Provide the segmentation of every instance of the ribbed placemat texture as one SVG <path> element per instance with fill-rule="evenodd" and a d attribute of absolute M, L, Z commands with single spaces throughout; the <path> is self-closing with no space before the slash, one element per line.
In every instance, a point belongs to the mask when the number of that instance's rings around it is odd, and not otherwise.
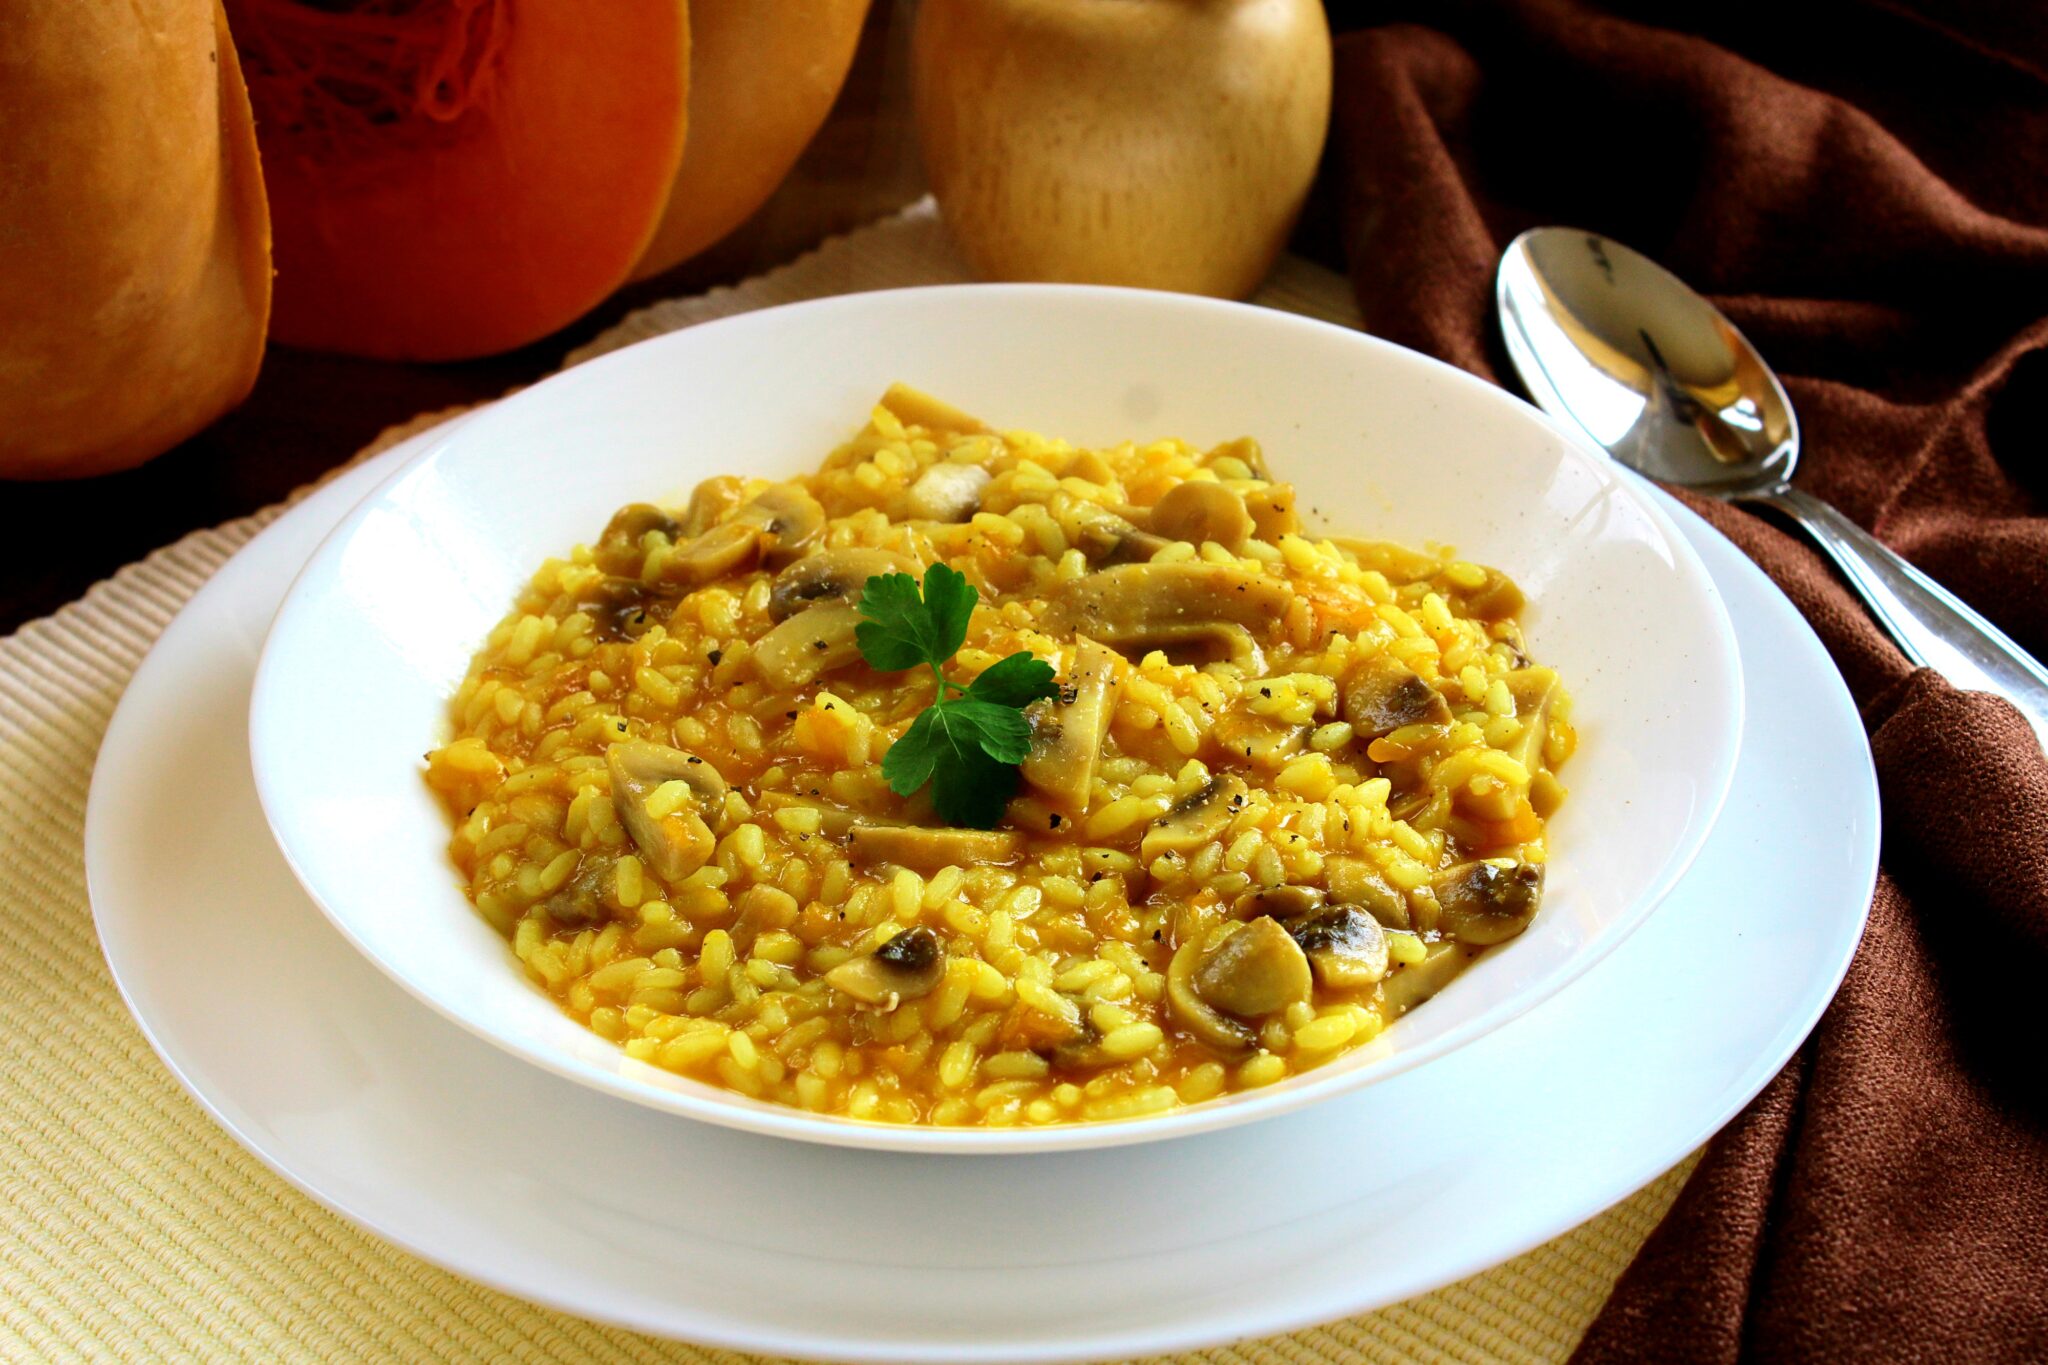
<path fill-rule="evenodd" d="M 208 577 L 281 510 L 277 508 L 189 537 L 122 571 L 75 603 L 0 640 L 0 1029 L 7 1061 L 0 1079 L 0 1357 L 10 1361 L 70 1360 L 453 1361 L 737 1361 L 745 1358 L 601 1327 L 476 1286 L 368 1236 L 292 1189 L 229 1139 L 173 1081 L 125 1011 L 96 945 L 85 892 L 81 851 L 88 780 L 98 745 L 123 688 L 152 642 Z M 1183 1357 L 1213 1363 L 1545 1360 L 1566 1354 L 1683 1181 L 1690 1161 L 1592 1222 L 1497 1269 L 1396 1307 L 1318 1329 Z M 967 278 L 928 205 L 921 205 L 742 286 L 649 307 L 570 358 L 571 362 L 701 320 L 807 297 Z M 1290 259 L 1259 297 L 1270 305 L 1355 326 L 1356 308 L 1341 278 Z"/>

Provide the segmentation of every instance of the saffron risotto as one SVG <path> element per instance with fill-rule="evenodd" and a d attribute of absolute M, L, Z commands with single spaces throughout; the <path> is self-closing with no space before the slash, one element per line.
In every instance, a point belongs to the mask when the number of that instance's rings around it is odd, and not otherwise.
<path fill-rule="evenodd" d="M 721 475 L 677 505 L 622 508 L 594 543 L 544 563 L 479 651 L 451 703 L 452 740 L 427 756 L 426 780 L 452 813 L 452 856 L 470 898 L 539 988 L 635 1059 L 761 1099 L 876 1122 L 994 1126 L 1134 1118 L 1274 1083 L 1357 1048 L 1530 921 L 1542 899 L 1546 822 L 1565 794 L 1556 774 L 1576 742 L 1561 679 L 1530 659 L 1518 621 L 1523 597 L 1500 572 L 1435 552 L 1314 533 L 1249 438 L 1201 451 L 1175 439 L 1089 450 L 1023 431 L 998 432 L 930 397 L 898 385 L 815 474 L 781 482 Z M 853 638 L 865 581 L 940 561 L 963 574 L 981 598 L 947 675 L 959 683 L 1021 650 L 1056 669 L 1059 694 L 1028 709 L 1033 741 L 1003 818 L 989 831 L 945 826 L 924 793 L 900 799 L 882 779 L 881 758 L 934 697 L 931 671 L 875 672 Z"/>

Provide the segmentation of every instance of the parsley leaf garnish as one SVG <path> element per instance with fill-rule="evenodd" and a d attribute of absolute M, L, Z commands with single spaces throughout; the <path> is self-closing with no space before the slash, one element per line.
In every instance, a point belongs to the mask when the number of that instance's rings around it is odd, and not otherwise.
<path fill-rule="evenodd" d="M 1018 780 L 1017 768 L 1030 750 L 1030 728 L 1021 708 L 1056 694 L 1054 669 L 1022 650 L 1003 659 L 964 686 L 946 679 L 942 666 L 962 647 L 978 593 L 965 577 L 941 562 L 928 567 L 922 584 L 902 573 L 869 577 L 857 607 L 862 619 L 855 636 L 865 661 L 880 671 L 898 671 L 929 665 L 937 685 L 935 700 L 891 747 L 882 764 L 882 774 L 894 793 L 908 797 L 930 782 L 935 811 L 949 823 L 988 829 L 1000 818 Z"/>

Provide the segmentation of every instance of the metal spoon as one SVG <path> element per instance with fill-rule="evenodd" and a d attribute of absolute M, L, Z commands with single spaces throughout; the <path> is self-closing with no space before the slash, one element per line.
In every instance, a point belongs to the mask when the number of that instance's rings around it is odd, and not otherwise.
<path fill-rule="evenodd" d="M 2048 747 L 2048 671 L 2003 632 L 1827 503 L 1790 485 L 1800 448 L 1798 425 L 1788 397 L 1772 370 L 1731 323 L 1684 283 L 1639 253 L 1594 233 L 1548 226 L 1521 234 L 1505 250 L 1496 279 L 1496 303 L 1508 351 L 1531 398 L 1544 411 L 1579 429 L 1617 460 L 1647 476 L 1725 499 L 1771 506 L 1794 520 L 1830 556 L 1912 662 L 1936 669 L 1958 687 L 2003 695 L 2023 713 Z"/>

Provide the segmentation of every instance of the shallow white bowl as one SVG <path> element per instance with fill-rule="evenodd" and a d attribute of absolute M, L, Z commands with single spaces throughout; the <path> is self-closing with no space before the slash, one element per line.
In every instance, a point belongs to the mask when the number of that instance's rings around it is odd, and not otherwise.
<path fill-rule="evenodd" d="M 1640 924 L 1694 858 L 1728 792 L 1743 715 L 1735 642 L 1722 602 L 1694 552 L 1630 481 L 1517 400 L 1459 370 L 1354 332 L 1262 309 L 1166 294 L 1063 286 L 972 286 L 870 293 L 757 312 L 648 341 L 548 380 L 470 419 L 383 484 L 340 524 L 301 573 L 269 633 L 250 705 L 254 778 L 274 835 L 302 884 L 345 936 L 407 989 L 480 1036 L 550 1071 L 660 1109 L 736 1128 L 849 1146 L 958 1153 L 1061 1150 L 1169 1138 L 1286 1111 L 1424 1063 L 1503 1024 L 1565 986 Z M 421 754 L 446 736 L 445 705 L 476 647 L 541 560 L 592 538 L 621 503 L 680 497 L 711 473 L 803 473 L 863 422 L 873 399 L 900 378 L 992 421 L 1093 443 L 1174 434 L 1202 444 L 1253 434 L 1321 526 L 1362 536 L 1444 544 L 1509 572 L 1528 593 L 1531 652 L 1560 669 L 1574 695 L 1581 746 L 1564 774 L 1573 793 L 1553 823 L 1546 903 L 1531 927 L 1364 1048 L 1273 1087 L 1142 1120 L 1024 1130 L 919 1129 L 823 1117 L 756 1101 L 637 1063 L 572 1020 L 523 978 L 506 944 L 465 902 L 446 854 L 448 821 L 421 781 Z"/>

